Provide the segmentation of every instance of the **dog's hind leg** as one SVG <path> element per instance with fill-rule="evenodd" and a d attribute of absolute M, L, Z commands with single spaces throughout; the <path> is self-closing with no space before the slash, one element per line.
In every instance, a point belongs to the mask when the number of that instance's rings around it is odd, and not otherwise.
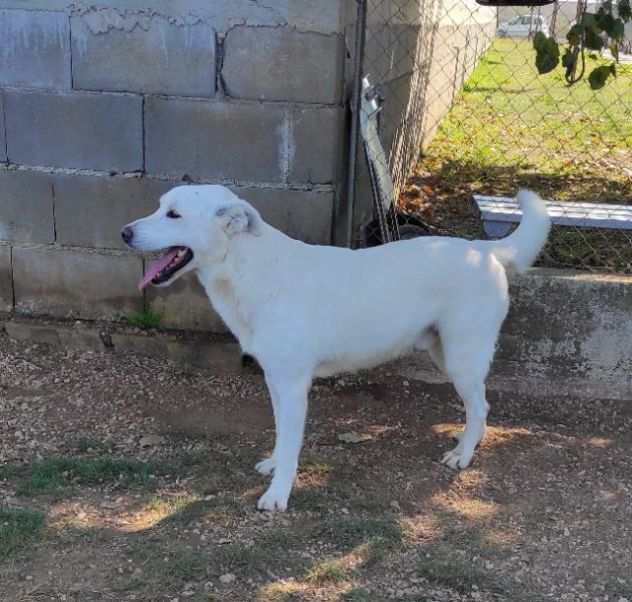
<path fill-rule="evenodd" d="M 486 420 L 489 408 L 485 395 L 485 380 L 494 351 L 495 341 L 482 342 L 474 340 L 457 341 L 453 347 L 449 345 L 445 348 L 446 370 L 465 406 L 466 418 L 465 431 L 458 437 L 459 442 L 456 448 L 446 453 L 441 462 L 455 469 L 465 468 L 470 464 L 476 447 L 485 435 L 486 425 Z"/>
<path fill-rule="evenodd" d="M 272 376 L 269 380 L 278 393 L 277 404 L 277 442 L 274 453 L 275 463 L 273 479 L 268 489 L 259 500 L 257 505 L 258 509 L 272 511 L 277 510 L 282 511 L 286 510 L 289 496 L 291 492 L 298 468 L 298 461 L 303 439 L 307 410 L 307 396 L 311 378 L 306 377 L 289 379 L 285 378 L 281 379 Z"/>
<path fill-rule="evenodd" d="M 432 327 L 425 330 L 417 339 L 414 346 L 416 351 L 427 351 L 438 370 L 445 374 L 446 372 L 444 353 L 440 335 L 434 327 Z"/>

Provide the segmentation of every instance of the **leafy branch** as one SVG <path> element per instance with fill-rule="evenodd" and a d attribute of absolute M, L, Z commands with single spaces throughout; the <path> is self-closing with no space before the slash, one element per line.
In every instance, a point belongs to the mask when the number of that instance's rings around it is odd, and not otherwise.
<path fill-rule="evenodd" d="M 580 17 L 566 35 L 568 46 L 560 59 L 560 48 L 554 37 L 548 37 L 541 32 L 536 33 L 533 42 L 536 53 L 536 66 L 540 74 L 551 73 L 561 63 L 565 71 L 565 79 L 570 86 L 584 77 L 586 69 L 586 51 L 601 52 L 608 46 L 614 60 L 611 64 L 596 66 L 587 77 L 591 88 L 596 90 L 603 87 L 610 76 L 616 77 L 616 65 L 619 59 L 619 51 L 625 35 L 625 24 L 632 20 L 631 0 L 618 0 L 615 8 L 612 0 L 608 0 L 594 13 L 582 12 Z"/>

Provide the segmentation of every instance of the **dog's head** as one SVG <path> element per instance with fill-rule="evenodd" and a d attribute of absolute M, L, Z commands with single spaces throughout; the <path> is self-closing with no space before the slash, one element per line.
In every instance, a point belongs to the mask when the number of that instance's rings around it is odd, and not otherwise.
<path fill-rule="evenodd" d="M 120 234 L 128 246 L 134 249 L 147 252 L 165 250 L 164 255 L 148 266 L 144 277 L 139 286 L 143 288 L 148 285 L 167 286 L 185 273 L 196 269 L 203 265 L 208 266 L 222 261 L 226 257 L 231 239 L 238 236 L 260 234 L 261 218 L 256 210 L 225 187 L 217 185 L 187 185 L 174 188 L 160 198 L 160 208 L 152 214 L 125 226 Z"/>

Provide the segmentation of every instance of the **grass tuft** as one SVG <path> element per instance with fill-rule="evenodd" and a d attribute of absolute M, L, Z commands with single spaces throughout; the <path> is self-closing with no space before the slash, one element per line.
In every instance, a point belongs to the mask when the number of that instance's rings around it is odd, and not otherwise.
<path fill-rule="evenodd" d="M 327 583 L 338 583 L 347 579 L 350 573 L 349 568 L 344 564 L 342 560 L 326 560 L 314 564 L 306 573 L 306 581 L 321 585 Z"/>
<path fill-rule="evenodd" d="M 499 581 L 481 569 L 478 563 L 474 561 L 470 555 L 464 555 L 451 548 L 438 546 L 420 559 L 417 568 L 418 575 L 426 579 L 431 583 L 440 586 L 448 587 L 462 594 L 467 594 L 476 589 L 491 591 L 499 593 L 505 593 L 505 589 Z"/>
<path fill-rule="evenodd" d="M 364 544 L 378 543 L 381 548 L 401 544 L 403 537 L 401 526 L 394 518 L 374 518 L 338 517 L 326 520 L 317 526 L 315 536 L 338 546 L 346 551 Z"/>
<path fill-rule="evenodd" d="M 150 310 L 145 310 L 147 311 L 133 313 L 125 317 L 125 321 L 132 326 L 145 330 L 150 329 L 154 329 L 159 327 L 162 319 L 161 315 Z"/>
<path fill-rule="evenodd" d="M 44 515 L 38 512 L 24 509 L 0 509 L 0 561 L 14 557 L 35 540 L 44 527 Z"/>
<path fill-rule="evenodd" d="M 139 484 L 145 484 L 150 480 L 153 469 L 152 465 L 142 462 L 103 456 L 95 458 L 79 458 L 61 457 L 51 458 L 25 466 L 5 466 L 0 473 L 0 479 L 18 479 L 16 490 L 18 495 L 29 496 L 54 492 L 73 485 L 94 485 L 119 481 L 122 485 Z"/>

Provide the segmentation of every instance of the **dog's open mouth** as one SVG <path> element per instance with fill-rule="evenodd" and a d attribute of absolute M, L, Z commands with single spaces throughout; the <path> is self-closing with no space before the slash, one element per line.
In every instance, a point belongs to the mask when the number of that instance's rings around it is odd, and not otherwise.
<path fill-rule="evenodd" d="M 140 291 L 150 284 L 157 285 L 165 283 L 172 278 L 175 274 L 189 263 L 193 258 L 193 251 L 187 247 L 171 247 L 167 252 L 158 259 L 150 263 L 146 270 L 143 278 L 139 284 Z"/>

